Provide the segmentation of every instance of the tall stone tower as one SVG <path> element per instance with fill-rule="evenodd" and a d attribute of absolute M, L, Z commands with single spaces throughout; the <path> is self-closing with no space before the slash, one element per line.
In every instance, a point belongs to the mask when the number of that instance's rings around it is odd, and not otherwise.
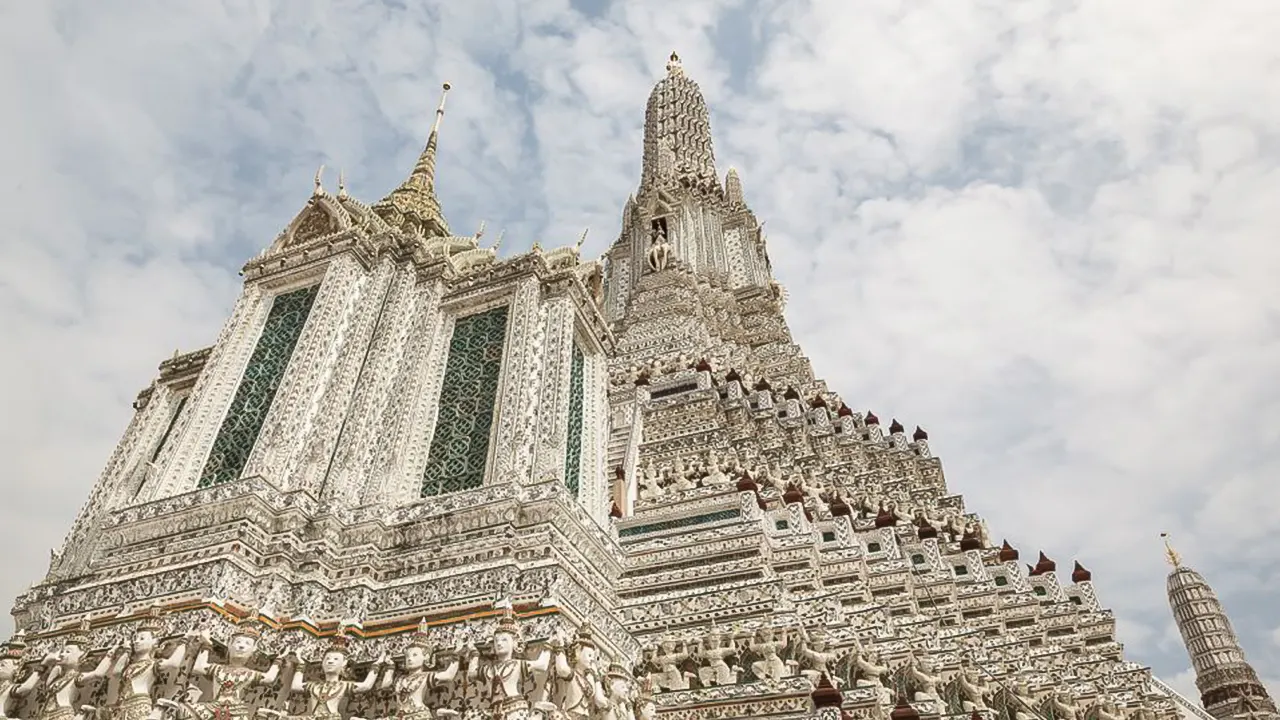
<path fill-rule="evenodd" d="M 316 179 L 311 195 L 264 252 L 244 266 L 244 291 L 211 347 L 164 361 L 49 571 L 14 606 L 20 636 L 0 656 L 0 715 L 38 720 L 113 719 L 247 720 L 257 717 L 542 720 L 753 718 L 1063 720 L 1172 719 L 1180 698 L 1125 655 L 1089 572 L 1078 561 L 1065 573 L 1043 552 L 1026 568 L 1009 542 L 992 543 L 985 522 L 948 486 L 924 430 L 856 411 L 819 380 L 789 332 L 760 224 L 747 206 L 737 172 L 717 176 L 706 100 L 674 54 L 648 101 L 640 187 L 625 204 L 619 235 L 600 262 L 582 257 L 579 243 L 502 258 L 473 235 L 452 235 L 435 189 L 443 100 L 419 160 L 403 183 L 371 206 Z"/>
<path fill-rule="evenodd" d="M 1276 706 L 1254 669 L 1247 661 L 1224 608 L 1212 589 L 1200 573 L 1184 565 L 1166 536 L 1166 556 L 1173 569 L 1167 579 L 1167 591 L 1171 609 L 1196 674 L 1196 684 L 1201 693 L 1201 703 L 1208 712 L 1220 720 L 1236 717 L 1243 712 L 1262 718 L 1277 719 Z"/>

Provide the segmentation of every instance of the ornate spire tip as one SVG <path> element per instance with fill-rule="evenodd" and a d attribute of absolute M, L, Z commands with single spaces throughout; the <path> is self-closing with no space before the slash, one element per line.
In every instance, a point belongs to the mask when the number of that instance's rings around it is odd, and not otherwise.
<path fill-rule="evenodd" d="M 1171 545 L 1168 533 L 1162 532 L 1160 535 L 1164 542 L 1166 558 L 1170 565 L 1176 569 L 1181 567 L 1181 561 L 1180 556 Z"/>
<path fill-rule="evenodd" d="M 439 130 L 440 123 L 445 111 L 445 105 L 447 94 L 451 88 L 451 84 L 447 82 L 442 83 L 442 92 L 430 133 L 435 134 Z"/>

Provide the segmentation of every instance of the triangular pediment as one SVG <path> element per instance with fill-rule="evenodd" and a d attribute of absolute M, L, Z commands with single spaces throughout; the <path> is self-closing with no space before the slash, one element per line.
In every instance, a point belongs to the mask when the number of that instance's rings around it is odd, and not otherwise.
<path fill-rule="evenodd" d="M 326 195 L 316 195 L 311 198 L 307 204 L 290 223 L 285 234 L 284 247 L 302 244 L 351 228 L 352 222 L 349 213 L 331 198 Z"/>

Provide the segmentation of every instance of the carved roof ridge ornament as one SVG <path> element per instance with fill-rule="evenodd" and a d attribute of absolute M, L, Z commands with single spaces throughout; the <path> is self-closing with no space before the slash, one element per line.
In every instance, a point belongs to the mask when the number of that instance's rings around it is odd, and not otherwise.
<path fill-rule="evenodd" d="M 412 235 L 432 236 L 449 235 L 447 223 L 444 218 L 434 189 L 439 128 L 444 115 L 446 98 L 451 85 L 446 81 L 442 86 L 441 96 L 427 142 L 408 178 L 384 198 L 373 206 L 373 210 L 390 225 Z"/>

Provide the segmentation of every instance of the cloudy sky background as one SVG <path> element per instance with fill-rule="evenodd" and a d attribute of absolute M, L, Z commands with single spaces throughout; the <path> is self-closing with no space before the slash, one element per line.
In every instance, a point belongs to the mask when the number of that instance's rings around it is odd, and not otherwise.
<path fill-rule="evenodd" d="M 668 1 L 536 0 L 468 3 L 53 1 L 0 5 L 0 303 L 4 500 L 0 505 L 3 603 L 40 576 L 127 422 L 132 399 L 165 356 L 210 344 L 238 292 L 237 268 L 273 238 L 307 199 L 317 164 L 345 168 L 349 192 L 372 203 L 400 181 L 419 152 L 443 79 L 453 83 L 440 149 L 439 192 L 455 232 L 506 228 L 505 253 L 572 242 L 589 225 L 588 252 L 599 254 L 616 235 L 623 201 L 638 182 L 644 100 L 674 48 L 710 101 L 719 169 L 739 168 L 749 203 L 767 223 L 775 271 L 792 295 L 787 317 L 818 371 L 851 405 L 928 429 L 954 488 L 1030 558 L 1042 547 L 1063 566 L 1078 558 L 1094 572 L 1103 602 L 1116 610 L 1128 653 L 1183 689 L 1190 689 L 1189 664 L 1166 605 L 1159 531 L 1170 530 L 1187 561 L 1205 573 L 1226 602 L 1250 660 L 1280 691 L 1280 562 L 1275 540 L 1280 521 L 1280 291 L 1272 286 L 1280 268 L 1280 15 L 1273 0 L 874 0 Z"/>

